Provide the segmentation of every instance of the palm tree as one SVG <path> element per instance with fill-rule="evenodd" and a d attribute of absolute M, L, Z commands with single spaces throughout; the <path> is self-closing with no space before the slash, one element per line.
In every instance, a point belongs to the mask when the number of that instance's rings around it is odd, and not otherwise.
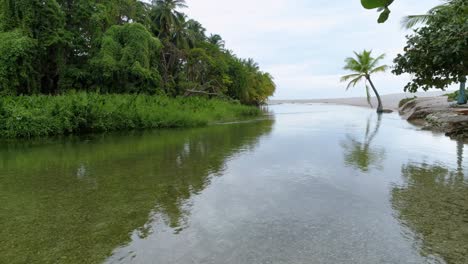
<path fill-rule="evenodd" d="M 377 113 L 383 113 L 383 107 L 382 102 L 380 96 L 373 83 L 370 77 L 373 73 L 384 72 L 388 69 L 388 65 L 382 65 L 378 66 L 379 62 L 386 56 L 383 54 L 374 59 L 371 55 L 372 51 L 367 51 L 365 50 L 361 53 L 354 52 L 356 58 L 348 57 L 345 61 L 346 64 L 344 68 L 345 70 L 349 70 L 355 72 L 355 73 L 341 77 L 341 81 L 344 82 L 351 80 L 348 85 L 346 89 L 347 90 L 352 86 L 354 87 L 359 82 L 364 79 L 365 81 L 365 85 L 368 102 L 370 105 L 370 97 L 369 88 L 367 82 L 371 85 L 373 91 L 377 98 L 378 102 Z"/>
<path fill-rule="evenodd" d="M 187 6 L 185 0 L 152 0 L 153 8 L 151 11 L 151 18 L 156 28 L 153 29 L 158 37 L 159 38 L 164 38 L 169 37 L 176 26 L 180 24 L 180 18 L 184 16 L 182 12 L 177 11 L 178 8 L 186 8 Z"/>
<path fill-rule="evenodd" d="M 418 25 L 426 24 L 436 12 L 448 7 L 447 6 L 453 1 L 451 0 L 444 0 L 445 3 L 440 5 L 436 6 L 428 11 L 426 14 L 414 15 L 410 15 L 403 18 L 401 22 L 403 28 L 408 29 L 414 28 L 417 24 Z"/>
<path fill-rule="evenodd" d="M 216 34 L 211 34 L 208 38 L 208 42 L 209 42 L 214 45 L 218 46 L 220 49 L 224 49 L 225 45 L 225 42 L 220 35 Z"/>

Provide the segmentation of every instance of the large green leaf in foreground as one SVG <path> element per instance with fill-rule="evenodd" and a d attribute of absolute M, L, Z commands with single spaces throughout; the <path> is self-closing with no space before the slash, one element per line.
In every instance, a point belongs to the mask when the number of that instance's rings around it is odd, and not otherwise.
<path fill-rule="evenodd" d="M 361 2 L 364 8 L 368 9 L 372 9 L 385 7 L 392 3 L 394 1 L 392 0 L 361 0 Z"/>

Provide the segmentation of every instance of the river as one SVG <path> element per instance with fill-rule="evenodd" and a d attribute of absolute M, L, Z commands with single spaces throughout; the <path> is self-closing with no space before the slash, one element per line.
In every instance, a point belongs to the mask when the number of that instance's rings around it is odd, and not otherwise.
<path fill-rule="evenodd" d="M 336 264 L 343 263 L 468 263 L 468 145 L 449 139 L 443 135 L 421 130 L 403 120 L 396 114 L 377 115 L 370 109 L 347 106 L 311 104 L 282 104 L 268 107 L 272 117 L 238 123 L 220 124 L 198 129 L 149 131 L 25 141 L 1 142 L 0 150 L 0 263 L 157 263 L 165 264 L 214 263 Z"/>

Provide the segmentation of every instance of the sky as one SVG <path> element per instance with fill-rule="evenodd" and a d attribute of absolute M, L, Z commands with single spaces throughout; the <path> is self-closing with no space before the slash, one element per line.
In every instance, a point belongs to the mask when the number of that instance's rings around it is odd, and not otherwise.
<path fill-rule="evenodd" d="M 423 13 L 441 2 L 437 0 L 398 0 L 391 6 L 392 12 L 390 19 L 384 24 L 377 24 L 378 13 L 374 10 L 366 10 L 361 7 L 359 0 L 193 0 L 186 0 L 189 8 L 182 11 L 203 24 L 209 33 L 220 34 L 226 42 L 226 47 L 242 58 L 252 58 L 260 64 L 261 69 L 272 74 L 277 85 L 277 91 L 272 99 L 303 99 L 353 97 L 365 95 L 363 83 L 345 92 L 346 83 L 340 83 L 340 76 L 347 74 L 343 67 L 345 58 L 353 55 L 353 51 L 360 51 L 372 48 L 374 55 L 386 54 L 385 64 L 391 65 L 396 54 L 401 53 L 406 42 L 405 35 L 412 33 L 402 29 L 400 25 L 401 18 L 406 15 Z M 390 73 L 376 74 L 373 82 L 382 94 L 401 93 L 410 76 L 395 76 Z"/>

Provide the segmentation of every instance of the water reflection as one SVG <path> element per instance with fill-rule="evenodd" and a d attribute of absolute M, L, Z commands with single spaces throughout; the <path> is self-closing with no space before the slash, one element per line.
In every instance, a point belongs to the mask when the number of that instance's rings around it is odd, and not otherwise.
<path fill-rule="evenodd" d="M 385 154 L 384 149 L 380 148 L 372 148 L 371 144 L 378 133 L 381 125 L 382 119 L 382 115 L 377 115 L 377 120 L 374 128 L 371 130 L 372 119 L 372 115 L 367 119 L 367 123 L 364 137 L 362 140 L 358 140 L 355 136 L 347 135 L 347 140 L 341 143 L 344 150 L 344 159 L 347 166 L 355 167 L 355 168 L 364 172 L 368 172 L 372 168 L 381 169 L 381 164 L 384 158 Z"/>
<path fill-rule="evenodd" d="M 130 135 L 100 136 L 92 137 L 87 141 L 76 139 L 42 144 L 4 144 L 0 149 L 0 248 L 0 263 L 98 263 L 104 260 L 114 248 L 129 241 L 133 231 L 137 229 L 140 237 L 148 236 L 153 230 L 148 223 L 153 214 L 162 216 L 167 225 L 178 231 L 186 227 L 191 197 L 206 188 L 213 177 L 221 174 L 227 162 L 232 156 L 255 147 L 260 137 L 271 132 L 273 120 L 265 120 L 260 122 L 214 126 L 207 128 L 181 131 L 173 130 Z"/>
<path fill-rule="evenodd" d="M 434 254 L 438 255 L 448 263 L 468 263 L 468 182 L 463 164 L 463 152 L 464 144 L 460 141 L 457 145 L 458 163 L 457 169 L 451 169 L 442 164 L 410 163 L 402 167 L 402 174 L 406 182 L 404 186 L 394 188 L 392 192 L 392 204 L 403 224 L 415 233 L 421 243 L 421 251 L 423 255 Z"/>

